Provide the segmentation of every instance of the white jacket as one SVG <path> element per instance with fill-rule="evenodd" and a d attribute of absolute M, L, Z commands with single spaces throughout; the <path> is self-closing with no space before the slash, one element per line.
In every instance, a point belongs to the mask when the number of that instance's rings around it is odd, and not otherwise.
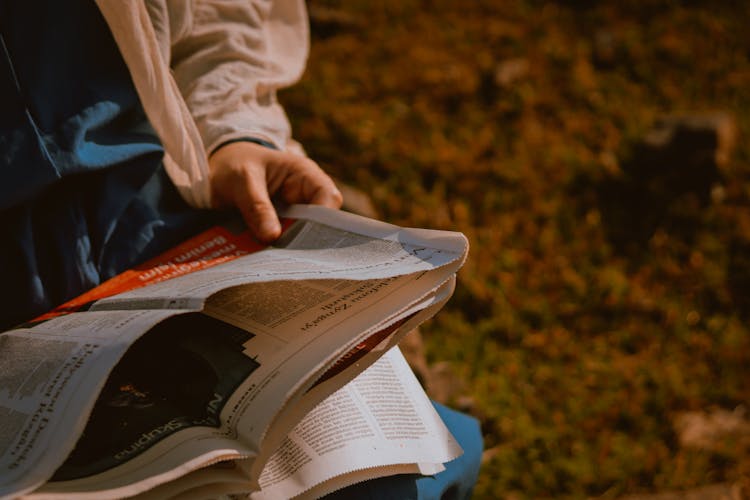
<path fill-rule="evenodd" d="M 124 58 L 147 116 L 165 148 L 164 166 L 183 198 L 191 205 L 205 208 L 211 205 L 211 193 L 208 181 L 208 153 L 220 144 L 230 139 L 249 136 L 266 140 L 284 150 L 290 142 L 290 124 L 276 98 L 276 89 L 293 84 L 303 72 L 309 48 L 309 31 L 304 0 L 96 0 Z"/>

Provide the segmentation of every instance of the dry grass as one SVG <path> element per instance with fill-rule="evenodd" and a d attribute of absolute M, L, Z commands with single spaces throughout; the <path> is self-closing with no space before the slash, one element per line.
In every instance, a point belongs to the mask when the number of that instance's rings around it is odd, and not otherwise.
<path fill-rule="evenodd" d="M 709 447 L 683 444 L 678 424 L 685 415 L 711 411 L 740 412 L 750 406 L 750 151 L 746 138 L 750 121 L 750 14 L 741 2 L 647 1 L 601 5 L 597 2 L 481 1 L 466 2 L 401 0 L 332 2 L 313 0 L 314 40 L 308 72 L 300 85 L 282 95 L 299 139 L 311 155 L 339 177 L 369 192 L 384 218 L 397 224 L 459 230 L 470 238 L 472 249 L 452 302 L 426 328 L 430 359 L 448 361 L 465 381 L 475 402 L 472 410 L 482 421 L 489 453 L 477 490 L 477 497 L 609 497 L 686 489 L 722 482 L 738 483 L 750 478 L 750 440 L 746 434 L 718 435 Z M 693 159 L 705 149 L 686 144 L 681 152 L 646 161 L 637 146 L 659 115 L 725 110 L 735 116 L 739 139 L 729 158 L 714 171 Z"/>

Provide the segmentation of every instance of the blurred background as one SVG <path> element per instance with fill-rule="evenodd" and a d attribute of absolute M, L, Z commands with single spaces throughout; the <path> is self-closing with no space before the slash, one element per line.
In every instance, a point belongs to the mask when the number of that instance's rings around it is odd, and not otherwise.
<path fill-rule="evenodd" d="M 750 150 L 750 2 L 651 1 L 605 2 L 353 0 L 339 1 L 310 0 L 313 46 L 304 81 L 281 94 L 299 141 L 332 175 L 366 193 L 380 218 L 396 224 L 462 231 L 472 245 L 453 300 L 422 329 L 427 365 L 422 375 L 432 396 L 471 413 L 481 421 L 486 447 L 476 498 L 658 498 L 741 498 L 750 491 Z"/>

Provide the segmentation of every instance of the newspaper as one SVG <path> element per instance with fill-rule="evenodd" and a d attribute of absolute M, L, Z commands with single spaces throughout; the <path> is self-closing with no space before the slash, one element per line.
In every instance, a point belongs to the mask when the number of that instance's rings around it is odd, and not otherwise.
<path fill-rule="evenodd" d="M 212 487 L 211 497 L 223 490 L 246 491 L 290 487 L 274 452 L 295 443 L 295 449 L 281 454 L 291 460 L 303 460 L 292 431 L 323 401 L 371 365 L 396 343 L 399 337 L 438 311 L 453 292 L 455 274 L 468 253 L 466 239 L 458 233 L 403 228 L 320 207 L 292 206 L 284 215 L 284 236 L 272 247 L 261 247 L 246 234 L 219 227 L 205 233 L 152 262 L 117 277 L 34 322 L 0 335 L 0 499 L 28 495 L 39 498 L 118 498 L 174 486 L 184 491 Z M 420 454 L 396 459 L 410 471 L 437 472 L 441 463 L 458 453 L 454 442 L 427 454 L 440 460 L 423 460 Z M 398 465 L 372 456 L 372 462 L 357 464 L 357 471 L 390 472 Z M 334 487 L 341 470 L 312 475 Z M 211 483 L 190 485 L 195 476 L 211 475 Z M 296 493 L 326 486 L 304 483 Z M 439 432 L 437 442 L 450 442 Z"/>
<path fill-rule="evenodd" d="M 264 466 L 260 479 L 261 490 L 243 497 L 255 500 L 286 498 L 317 498 L 335 490 L 375 476 L 409 472 L 431 474 L 444 470 L 442 464 L 458 456 L 461 450 L 435 411 L 399 350 L 396 346 L 352 381 L 317 405 L 288 434 Z M 199 498 L 214 497 L 220 493 L 235 493 L 245 489 L 250 477 L 248 462 L 219 462 L 213 467 L 204 468 L 138 496 L 138 500 L 170 498 L 180 493 L 180 498 Z"/>

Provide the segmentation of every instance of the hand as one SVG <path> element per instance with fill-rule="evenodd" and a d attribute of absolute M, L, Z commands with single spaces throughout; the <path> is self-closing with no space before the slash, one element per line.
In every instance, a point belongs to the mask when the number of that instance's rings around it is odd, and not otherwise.
<path fill-rule="evenodd" d="M 214 152 L 209 159 L 209 171 L 213 205 L 217 208 L 234 206 L 238 208 L 254 236 L 263 243 L 270 243 L 281 235 L 281 226 L 270 198 L 278 194 L 285 203 L 310 203 L 338 209 L 342 203 L 342 195 L 328 175 L 313 161 L 308 158 L 292 153 L 274 150 L 255 143 L 241 141 L 227 144 Z"/>

